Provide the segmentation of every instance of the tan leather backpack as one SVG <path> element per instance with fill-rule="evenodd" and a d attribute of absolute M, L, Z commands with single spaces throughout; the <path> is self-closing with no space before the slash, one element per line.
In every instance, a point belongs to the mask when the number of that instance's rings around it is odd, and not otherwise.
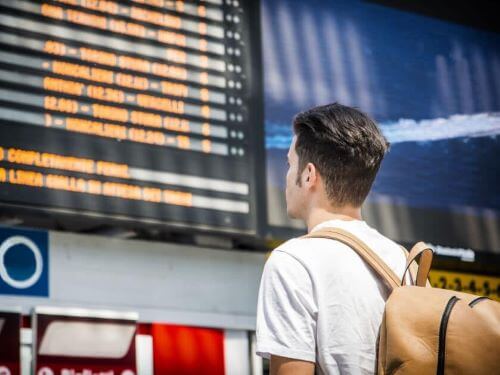
<path fill-rule="evenodd" d="M 453 374 L 493 375 L 500 374 L 500 303 L 484 297 L 443 289 L 431 288 L 427 280 L 432 261 L 433 250 L 422 242 L 417 243 L 407 256 L 406 269 L 401 279 L 365 244 L 349 232 L 335 228 L 329 228 L 307 234 L 307 238 L 327 238 L 337 240 L 351 247 L 385 282 L 391 293 L 387 299 L 377 345 L 377 363 L 375 371 L 378 375 L 395 374 L 402 375 Z M 406 274 L 410 270 L 414 285 L 405 285 Z M 420 257 L 419 265 L 412 263 Z"/>

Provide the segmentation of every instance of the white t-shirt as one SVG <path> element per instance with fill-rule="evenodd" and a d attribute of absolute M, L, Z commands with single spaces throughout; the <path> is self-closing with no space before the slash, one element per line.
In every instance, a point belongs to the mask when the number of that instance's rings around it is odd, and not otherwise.
<path fill-rule="evenodd" d="M 376 358 L 376 341 L 388 293 L 382 281 L 351 248 L 337 241 L 319 238 L 289 240 L 274 250 L 266 263 L 261 281 L 257 311 L 257 354 L 266 358 L 272 355 L 316 362 L 316 374 L 374 374 Z M 362 221 L 331 220 L 318 225 L 312 231 L 328 227 L 337 227 L 353 233 L 379 255 L 400 278 L 403 274 L 406 260 L 403 251 L 397 244 L 385 237 Z"/>

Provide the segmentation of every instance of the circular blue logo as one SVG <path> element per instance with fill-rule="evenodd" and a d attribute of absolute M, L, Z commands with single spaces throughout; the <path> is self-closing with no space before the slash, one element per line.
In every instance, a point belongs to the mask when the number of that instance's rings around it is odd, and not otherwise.
<path fill-rule="evenodd" d="M 0 277 L 5 283 L 14 288 L 19 289 L 26 289 L 31 287 L 37 283 L 41 276 L 43 271 L 43 260 L 41 252 L 37 245 L 33 241 L 26 237 L 22 236 L 13 236 L 6 239 L 0 246 Z M 19 277 L 13 277 L 11 269 L 10 273 L 8 263 L 6 260 L 10 254 L 7 253 L 10 252 L 26 251 L 30 251 L 34 260 L 34 270 L 31 266 L 30 275 L 20 279 Z"/>

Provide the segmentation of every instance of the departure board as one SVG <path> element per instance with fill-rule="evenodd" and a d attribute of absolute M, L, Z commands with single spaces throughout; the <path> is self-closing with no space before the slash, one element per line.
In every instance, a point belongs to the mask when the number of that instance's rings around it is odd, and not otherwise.
<path fill-rule="evenodd" d="M 163 0 L 56 0 L 50 1 L 0 0 L 0 200 L 2 207 L 22 207 L 81 215 L 131 219 L 138 222 L 154 222 L 251 234 L 256 232 L 256 150 L 263 143 L 259 123 L 259 110 L 253 110 L 261 87 L 251 58 L 258 47 L 248 32 L 259 25 L 254 4 L 233 0 L 183 1 Z"/>

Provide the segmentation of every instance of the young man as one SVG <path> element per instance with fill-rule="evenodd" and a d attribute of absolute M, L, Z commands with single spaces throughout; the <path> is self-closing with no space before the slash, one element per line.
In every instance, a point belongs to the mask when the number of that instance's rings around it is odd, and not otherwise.
<path fill-rule="evenodd" d="M 374 374 L 376 358 L 376 341 L 387 295 L 384 284 L 353 250 L 340 242 L 321 238 L 291 239 L 274 250 L 267 262 L 262 277 L 259 295 L 257 317 L 257 354 L 270 359 L 271 374 Z M 404 273 L 405 255 L 399 246 L 362 221 L 361 207 L 371 187 L 388 147 L 387 142 L 374 122 L 358 110 L 337 103 L 314 108 L 297 115 L 293 121 L 294 137 L 288 153 L 289 168 L 286 179 L 286 194 L 287 210 L 290 217 L 305 220 L 309 233 L 328 227 L 336 227 L 349 231 L 371 247 L 399 277 Z"/>

